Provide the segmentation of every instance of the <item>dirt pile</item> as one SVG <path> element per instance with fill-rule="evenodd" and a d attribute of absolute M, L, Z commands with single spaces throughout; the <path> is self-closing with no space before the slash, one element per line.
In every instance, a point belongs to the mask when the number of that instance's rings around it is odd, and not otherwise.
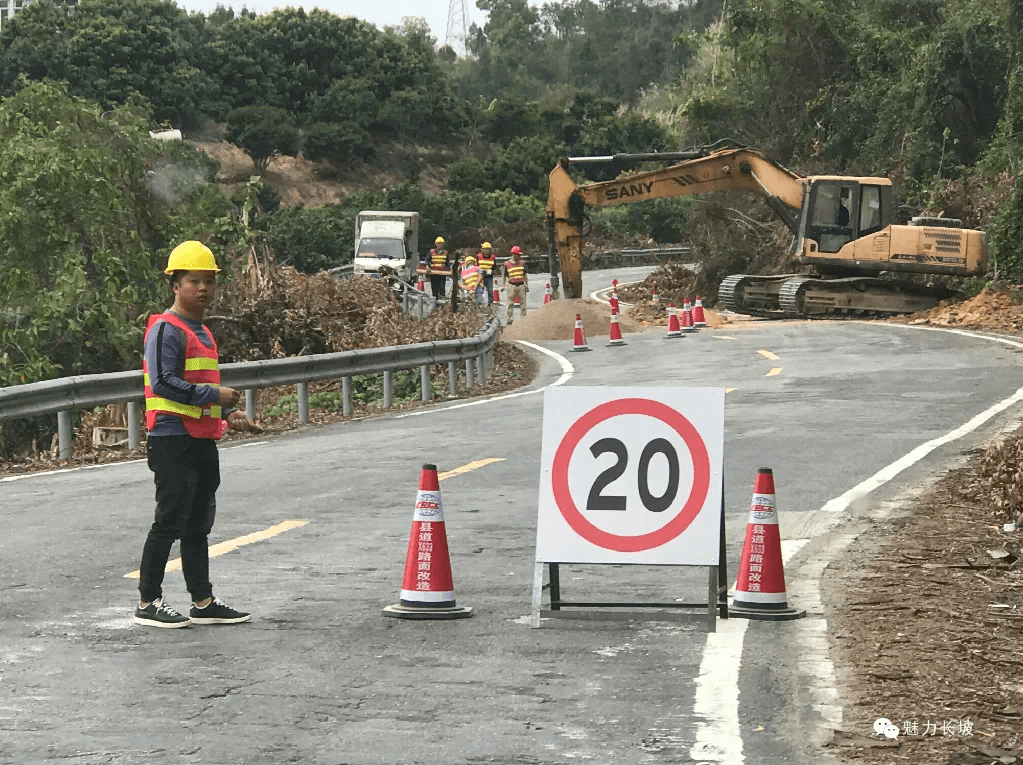
<path fill-rule="evenodd" d="M 661 265 L 647 276 L 642 282 L 618 288 L 618 296 L 622 301 L 638 305 L 649 302 L 655 288 L 661 300 L 666 304 L 670 301 L 681 307 L 685 299 L 694 299 L 697 293 L 697 273 L 680 263 L 670 262 Z"/>
<path fill-rule="evenodd" d="M 638 304 L 625 309 L 624 313 L 631 320 L 642 327 L 655 326 L 667 326 L 668 320 L 667 310 L 668 302 L 653 303 L 648 300 L 646 303 Z M 731 322 L 713 310 L 705 309 L 704 313 L 707 327 L 715 328 L 731 324 Z M 676 308 L 681 310 L 682 306 L 676 303 Z"/>
<path fill-rule="evenodd" d="M 1023 285 L 1005 285 L 997 288 L 987 288 L 968 300 L 957 302 L 943 301 L 932 309 L 905 316 L 893 317 L 890 321 L 916 325 L 927 324 L 939 326 L 965 327 L 1023 334 Z"/>
<path fill-rule="evenodd" d="M 1023 428 L 973 457 L 967 465 L 950 473 L 934 490 L 915 502 L 907 515 L 868 533 L 847 552 L 857 564 L 848 567 L 836 560 L 826 580 L 831 591 L 828 619 L 841 663 L 846 666 L 848 704 L 842 728 L 856 737 L 841 742 L 844 761 L 880 765 L 895 761 L 939 763 L 1023 762 L 1023 698 L 1017 642 L 1023 618 L 1023 531 L 1019 531 L 1023 506 Z M 902 732 L 887 748 L 876 748 L 883 738 L 872 734 L 874 719 L 887 716 Z"/>
<path fill-rule="evenodd" d="M 545 306 L 541 305 L 537 308 L 531 308 L 525 317 L 517 320 L 502 331 L 502 339 L 511 340 L 539 341 L 554 340 L 573 340 L 576 317 L 577 313 L 582 319 L 584 332 L 587 338 L 605 336 L 609 336 L 610 316 L 610 309 L 608 305 L 589 298 L 555 300 Z M 642 332 L 642 327 L 625 317 L 619 316 L 620 329 L 624 333 Z"/>

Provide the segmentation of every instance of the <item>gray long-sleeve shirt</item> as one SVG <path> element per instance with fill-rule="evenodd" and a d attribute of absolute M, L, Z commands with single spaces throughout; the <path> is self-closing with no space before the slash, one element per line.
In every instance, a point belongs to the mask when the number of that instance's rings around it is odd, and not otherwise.
<path fill-rule="evenodd" d="M 185 354 L 187 342 L 184 331 L 166 321 L 159 321 L 151 329 L 145 342 L 144 353 L 152 391 L 157 396 L 191 406 L 206 407 L 219 401 L 219 389 L 210 385 L 189 383 L 183 379 Z M 183 435 L 188 433 L 180 416 L 161 413 L 157 415 L 156 424 L 147 436 Z M 193 330 L 202 344 L 209 348 L 213 348 L 213 342 L 201 323 L 176 314 L 181 319 Z M 226 419 L 231 410 L 224 408 L 221 416 Z"/>

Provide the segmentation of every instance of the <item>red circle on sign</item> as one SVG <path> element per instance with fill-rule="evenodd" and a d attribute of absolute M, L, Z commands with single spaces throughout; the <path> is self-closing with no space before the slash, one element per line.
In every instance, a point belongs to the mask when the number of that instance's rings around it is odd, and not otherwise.
<path fill-rule="evenodd" d="M 552 479 L 554 499 L 565 520 L 581 537 L 601 548 L 624 552 L 638 552 L 662 546 L 684 532 L 699 513 L 708 495 L 710 483 L 710 460 L 703 440 L 696 428 L 680 413 L 663 403 L 647 399 L 632 398 L 612 401 L 599 405 L 582 416 L 568 429 L 556 451 L 552 465 Z M 665 423 L 679 434 L 689 448 L 694 468 L 693 487 L 681 510 L 666 524 L 656 531 L 634 536 L 617 535 L 600 529 L 585 518 L 578 509 L 571 495 L 568 484 L 568 469 L 571 458 L 580 441 L 593 427 L 612 417 L 629 414 L 645 415 Z"/>

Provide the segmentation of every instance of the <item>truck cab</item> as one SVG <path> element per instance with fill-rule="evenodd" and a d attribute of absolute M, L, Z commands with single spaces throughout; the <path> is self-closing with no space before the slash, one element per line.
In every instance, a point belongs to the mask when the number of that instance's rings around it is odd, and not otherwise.
<path fill-rule="evenodd" d="M 418 242 L 419 213 L 403 211 L 363 211 L 358 214 L 356 222 L 356 236 L 353 269 L 355 275 L 379 276 L 384 272 L 392 272 L 405 282 L 411 281 L 417 270 L 419 261 Z"/>

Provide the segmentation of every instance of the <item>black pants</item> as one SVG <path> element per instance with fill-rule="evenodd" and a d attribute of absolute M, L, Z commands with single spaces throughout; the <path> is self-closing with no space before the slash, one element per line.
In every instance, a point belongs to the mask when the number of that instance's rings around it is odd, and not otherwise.
<path fill-rule="evenodd" d="M 214 524 L 216 507 L 215 494 L 220 483 L 219 458 L 215 440 L 199 439 L 186 435 L 149 437 L 147 444 L 147 457 L 156 488 L 156 503 L 155 518 L 145 543 L 140 568 L 140 597 L 143 602 L 150 602 L 161 597 L 164 572 L 174 540 L 180 539 L 182 569 L 187 588 L 194 602 L 213 597 L 209 574 L 208 536 Z"/>
<path fill-rule="evenodd" d="M 487 294 L 487 304 L 493 304 L 493 294 L 494 278 L 493 274 L 484 274 L 483 279 L 484 284 Z"/>
<path fill-rule="evenodd" d="M 429 275 L 432 293 L 434 298 L 445 298 L 445 287 L 446 277 L 442 275 Z"/>

